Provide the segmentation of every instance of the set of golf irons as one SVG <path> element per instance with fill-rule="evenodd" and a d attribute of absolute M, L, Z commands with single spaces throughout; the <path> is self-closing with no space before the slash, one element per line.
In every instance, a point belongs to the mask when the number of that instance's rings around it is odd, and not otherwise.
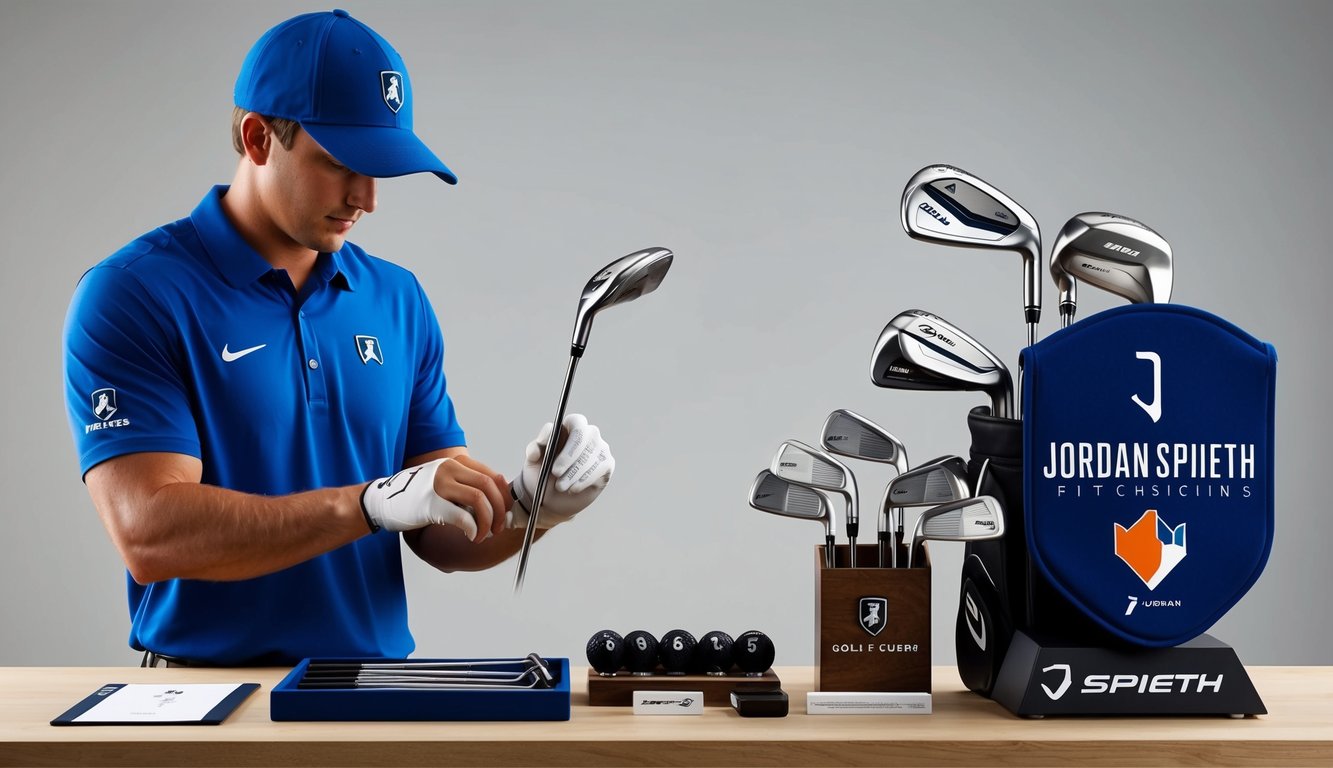
<path fill-rule="evenodd" d="M 832 492 L 844 496 L 849 566 L 856 567 L 856 538 L 859 532 L 858 494 L 854 474 L 833 454 L 894 465 L 897 475 L 884 490 L 879 517 L 878 567 L 899 567 L 904 533 L 903 512 L 906 507 L 929 507 L 918 519 L 906 557 L 907 568 L 920 561 L 923 541 L 981 541 L 1004 536 L 1004 511 L 998 499 L 988 495 L 973 496 L 968 486 L 966 461 L 947 455 L 910 469 L 903 443 L 882 427 L 851 411 L 838 409 L 824 422 L 821 450 L 792 439 L 781 444 L 768 469 L 760 472 L 749 489 L 749 504 L 774 515 L 819 521 L 825 526 L 825 568 L 837 566 Z M 1036 218 L 1002 191 L 967 171 L 947 165 L 931 165 L 917 172 L 909 181 L 901 198 L 901 225 L 911 238 L 941 244 L 1020 253 L 1023 269 L 1023 305 L 1028 345 L 1035 344 L 1042 302 L 1042 284 L 1037 267 L 1043 251 Z M 1057 236 L 1048 269 L 1060 293 L 1059 306 L 1062 327 L 1068 327 L 1076 314 L 1077 282 L 1082 281 L 1137 303 L 1169 302 L 1174 271 L 1171 247 L 1160 234 L 1138 221 L 1108 212 L 1085 212 L 1072 217 Z M 879 335 L 872 354 L 870 377 L 876 386 L 895 389 L 938 391 L 981 391 L 989 397 L 992 416 L 1021 419 L 1009 370 L 993 352 L 956 326 L 929 312 L 911 309 L 894 317 Z M 982 487 L 987 467 L 983 465 L 976 486 Z"/>
<path fill-rule="evenodd" d="M 972 498 L 966 477 L 967 465 L 959 456 L 944 456 L 910 469 L 904 445 L 883 427 L 852 411 L 840 409 L 830 414 L 821 433 L 824 451 L 795 440 L 783 441 L 769 467 L 758 474 L 751 487 L 748 501 L 753 508 L 776 515 L 821 522 L 825 529 L 824 567 L 836 568 L 836 526 L 831 492 L 845 497 L 845 530 L 850 543 L 847 565 L 858 568 L 856 538 L 859 533 L 859 498 L 854 474 L 834 454 L 893 465 L 898 473 L 885 488 L 880 509 L 878 532 L 878 567 L 910 567 L 920 561 L 923 541 L 969 541 L 996 538 L 1004 533 L 1004 517 L 1000 502 L 990 495 Z M 918 519 L 905 562 L 900 563 L 899 548 L 904 542 L 904 508 L 930 506 Z"/>

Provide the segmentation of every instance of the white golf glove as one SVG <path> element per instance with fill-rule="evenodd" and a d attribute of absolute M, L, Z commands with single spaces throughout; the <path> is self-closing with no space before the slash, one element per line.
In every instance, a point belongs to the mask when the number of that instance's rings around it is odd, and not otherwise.
<path fill-rule="evenodd" d="M 371 482 L 362 493 L 361 500 L 362 509 L 372 533 L 385 529 L 398 532 L 421 528 L 433 524 L 448 525 L 458 528 L 472 541 L 477 539 L 477 523 L 471 510 L 438 496 L 434 486 L 437 469 L 451 458 L 443 458 L 403 470 L 391 476 Z"/>
<path fill-rule="evenodd" d="M 555 458 L 545 492 L 537 524 L 538 528 L 547 529 L 570 519 L 593 502 L 609 482 L 615 466 L 608 444 L 601 437 L 600 430 L 580 414 L 568 414 L 561 425 L 568 434 L 564 447 Z M 516 501 L 506 519 L 506 528 L 526 528 L 542 461 L 552 434 L 552 424 L 548 422 L 526 449 L 524 468 L 511 485 Z"/>

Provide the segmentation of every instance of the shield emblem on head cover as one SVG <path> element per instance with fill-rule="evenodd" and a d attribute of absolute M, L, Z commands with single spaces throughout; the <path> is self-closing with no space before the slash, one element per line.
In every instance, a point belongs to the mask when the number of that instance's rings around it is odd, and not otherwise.
<path fill-rule="evenodd" d="M 1275 349 L 1220 318 L 1194 308 L 1164 304 L 1138 304 L 1108 310 L 1055 333 L 1025 351 L 1024 448 L 1026 539 L 1033 564 L 1059 595 L 1111 634 L 1132 644 L 1155 647 L 1175 646 L 1204 632 L 1232 607 L 1258 578 L 1270 552 L 1273 535 L 1273 422 L 1276 363 Z"/>

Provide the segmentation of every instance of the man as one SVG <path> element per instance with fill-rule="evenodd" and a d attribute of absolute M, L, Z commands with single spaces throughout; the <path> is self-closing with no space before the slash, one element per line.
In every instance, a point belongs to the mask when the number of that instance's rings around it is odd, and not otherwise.
<path fill-rule="evenodd" d="M 342 10 L 297 16 L 268 31 L 250 51 L 236 83 L 233 142 L 241 156 L 233 183 L 212 189 L 190 216 L 143 235 L 85 274 L 72 300 L 64 332 L 67 407 L 84 477 L 95 507 L 127 566 L 132 647 L 174 663 L 225 665 L 290 664 L 306 656 L 406 656 L 415 648 L 407 624 L 398 532 L 419 557 L 444 571 L 487 569 L 518 551 L 551 424 L 540 430 L 514 483 L 469 455 L 446 388 L 442 334 L 430 305 L 413 275 L 345 241 L 356 221 L 376 208 L 376 178 L 430 171 L 451 184 L 457 177 L 412 132 L 412 85 L 402 60 L 386 40 Z M 598 429 L 575 413 L 561 425 L 568 436 L 555 462 L 539 524 L 543 529 L 567 520 L 591 503 L 609 481 L 615 463 Z"/>

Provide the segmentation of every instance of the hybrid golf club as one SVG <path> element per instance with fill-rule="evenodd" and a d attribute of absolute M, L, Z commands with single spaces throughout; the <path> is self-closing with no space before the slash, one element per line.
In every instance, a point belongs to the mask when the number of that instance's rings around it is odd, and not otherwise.
<path fill-rule="evenodd" d="M 800 485 L 840 493 L 848 500 L 845 526 L 850 544 L 849 566 L 856 567 L 856 538 L 859 528 L 858 496 L 855 478 L 847 467 L 832 455 L 795 440 L 788 440 L 781 444 L 771 463 L 770 470 L 774 475 Z"/>
<path fill-rule="evenodd" d="M 664 248 L 651 248 L 632 253 L 613 262 L 596 273 L 584 287 L 577 308 L 569 361 L 552 426 L 552 435 L 542 461 L 521 549 L 514 589 L 515 595 L 522 591 L 527 563 L 546 487 L 558 448 L 560 432 L 577 363 L 585 351 L 594 317 L 604 309 L 636 299 L 653 291 L 660 285 L 673 261 L 673 252 Z"/>
<path fill-rule="evenodd" d="M 1035 343 L 1042 302 L 1042 286 L 1038 270 L 1042 252 L 1039 227 L 1034 217 L 1008 195 L 971 173 L 949 165 L 931 165 L 920 170 L 909 180 L 904 190 L 901 206 L 901 220 L 905 231 L 912 238 L 932 242 L 976 248 L 1018 251 L 1022 255 L 1024 315 L 1028 328 L 1028 346 Z"/>
<path fill-rule="evenodd" d="M 781 516 L 822 522 L 825 530 L 825 568 L 835 568 L 836 524 L 831 505 L 828 501 L 824 491 L 797 484 L 779 477 L 768 470 L 763 470 L 757 475 L 749 491 L 749 505 L 758 510 Z"/>
<path fill-rule="evenodd" d="M 1002 505 L 995 497 L 983 495 L 937 506 L 924 512 L 918 520 L 909 551 L 908 567 L 912 568 L 918 559 L 918 551 L 924 552 L 922 545 L 925 540 L 965 542 L 995 539 L 1003 536 L 1005 526 Z"/>
<path fill-rule="evenodd" d="M 1060 311 L 1062 327 L 1068 327 L 1076 312 L 1076 287 L 1078 281 L 1083 281 L 1136 303 L 1166 302 L 1170 300 L 1173 280 L 1173 257 L 1171 247 L 1163 237 L 1145 224 L 1119 215 L 1100 212 L 1085 212 L 1072 217 L 1059 233 L 1050 257 L 1050 272 L 1060 291 Z"/>
<path fill-rule="evenodd" d="M 881 536 L 879 558 L 881 567 L 886 567 L 886 548 L 891 547 L 887 567 L 898 567 L 897 543 L 902 541 L 904 531 L 903 512 L 905 507 L 932 506 L 968 498 L 971 493 L 966 478 L 967 466 L 964 460 L 956 456 L 942 456 L 908 471 L 896 477 L 886 486 L 881 504 L 880 516 L 881 530 L 891 526 L 893 532 L 888 537 Z M 890 525 L 885 523 L 890 517 L 894 522 Z"/>

